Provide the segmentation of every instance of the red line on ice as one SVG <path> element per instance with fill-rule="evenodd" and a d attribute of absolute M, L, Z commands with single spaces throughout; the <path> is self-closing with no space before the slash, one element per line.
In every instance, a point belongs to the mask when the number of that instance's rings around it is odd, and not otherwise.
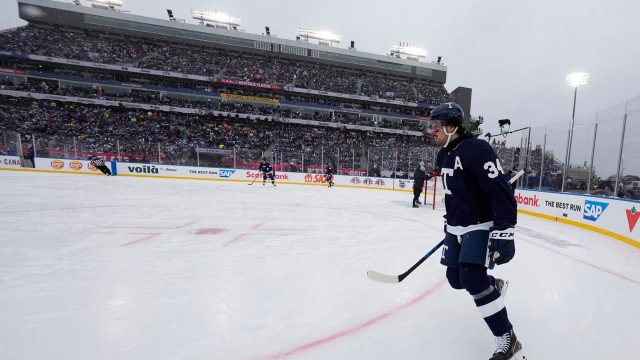
<path fill-rule="evenodd" d="M 640 282 L 631 278 L 627 277 L 626 276 L 612 271 L 599 266 L 581 259 L 563 253 L 559 251 L 554 249 L 526 239 L 520 239 L 527 242 L 531 244 L 545 249 L 560 255 L 594 268 L 625 280 L 629 281 L 638 285 L 640 285 Z"/>
<path fill-rule="evenodd" d="M 334 341 L 363 330 L 381 321 L 386 319 L 407 308 L 421 301 L 438 290 L 447 282 L 443 279 L 425 292 L 410 301 L 388 311 L 360 324 L 327 336 L 307 343 L 288 350 L 282 351 L 278 353 L 260 358 L 262 360 L 270 360 L 281 359 L 293 355 L 330 343 Z"/>
<path fill-rule="evenodd" d="M 152 233 L 142 238 L 126 243 L 121 245 L 122 247 L 131 245 L 147 240 L 157 236 L 161 234 L 159 233 Z"/>
<path fill-rule="evenodd" d="M 246 236 L 248 236 L 251 234 L 241 234 L 235 237 L 235 238 L 228 242 L 223 245 L 225 247 L 240 240 L 241 239 Z"/>

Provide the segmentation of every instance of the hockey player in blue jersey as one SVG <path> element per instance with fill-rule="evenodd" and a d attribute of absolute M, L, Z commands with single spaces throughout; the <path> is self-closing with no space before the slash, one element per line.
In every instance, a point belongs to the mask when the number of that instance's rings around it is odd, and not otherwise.
<path fill-rule="evenodd" d="M 269 177 L 270 178 L 273 186 L 276 186 L 275 182 L 274 171 L 270 163 L 265 160 L 267 159 L 263 157 L 261 162 L 259 166 L 259 171 L 262 172 L 263 176 L 263 185 L 264 187 L 267 177 Z"/>
<path fill-rule="evenodd" d="M 522 359 L 520 352 L 522 347 L 513 330 L 503 301 L 505 282 L 487 274 L 487 270 L 510 261 L 515 256 L 514 233 L 517 217 L 515 200 L 498 158 L 490 145 L 486 142 L 466 133 L 462 125 L 464 113 L 458 105 L 450 102 L 437 106 L 431 113 L 431 134 L 437 145 L 441 146 L 436 162 L 441 171 L 445 197 L 445 236 L 441 263 L 447 267 L 446 275 L 450 285 L 455 289 L 465 289 L 472 297 L 483 318 L 496 339 L 496 348 L 490 360 Z"/>

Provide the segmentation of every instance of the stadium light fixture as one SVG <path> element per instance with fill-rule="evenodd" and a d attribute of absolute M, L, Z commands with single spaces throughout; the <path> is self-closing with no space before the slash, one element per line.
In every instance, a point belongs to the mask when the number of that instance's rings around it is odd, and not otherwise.
<path fill-rule="evenodd" d="M 123 2 L 120 0 L 86 0 L 89 2 L 93 3 L 92 6 L 97 7 L 107 7 L 111 9 L 115 9 L 116 6 L 120 7 L 123 6 Z"/>
<path fill-rule="evenodd" d="M 572 73 L 571 73 L 566 76 L 567 84 L 568 85 L 572 87 L 577 87 L 581 85 L 586 85 L 588 81 L 590 75 L 589 73 L 579 72 L 574 72 Z"/>
<path fill-rule="evenodd" d="M 417 46 L 414 46 L 404 42 L 401 42 L 397 45 L 393 45 L 391 48 L 391 55 L 399 58 L 401 55 L 405 55 L 408 59 L 415 60 L 419 60 L 427 57 L 428 53 L 427 51 Z"/>
<path fill-rule="evenodd" d="M 335 43 L 339 43 L 342 38 L 340 35 L 337 35 L 328 31 L 316 31 L 308 29 L 301 28 L 297 28 L 297 33 L 301 38 L 305 38 L 308 42 L 308 39 L 315 39 L 321 42 L 327 42 L 330 44 Z"/>
<path fill-rule="evenodd" d="M 582 85 L 586 85 L 588 81 L 590 74 L 582 72 L 573 72 L 566 76 L 567 85 L 568 85 L 574 88 L 574 95 L 572 117 L 570 130 L 568 136 L 564 168 L 561 187 L 561 192 L 563 192 L 565 188 L 565 183 L 566 177 L 570 167 L 570 160 L 571 154 L 575 120 L 575 114 L 577 94 L 578 87 Z"/>
<path fill-rule="evenodd" d="M 210 22 L 216 24 L 220 24 L 228 26 L 234 28 L 240 26 L 241 20 L 237 18 L 216 11 L 212 13 L 196 10 L 190 10 L 193 19 L 199 20 L 202 25 L 206 22 Z"/>

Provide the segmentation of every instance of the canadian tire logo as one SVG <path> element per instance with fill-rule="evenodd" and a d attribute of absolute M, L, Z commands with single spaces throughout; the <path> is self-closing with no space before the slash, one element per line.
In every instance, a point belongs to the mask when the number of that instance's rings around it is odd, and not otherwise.
<path fill-rule="evenodd" d="M 71 160 L 69 167 L 73 170 L 78 171 L 82 169 L 83 167 L 83 165 L 81 161 L 73 160 L 72 162 Z"/>
<path fill-rule="evenodd" d="M 635 207 L 632 207 L 632 209 L 627 209 L 626 212 L 629 228 L 629 229 L 631 233 L 634 229 L 640 218 L 640 212 L 637 211 Z"/>
<path fill-rule="evenodd" d="M 60 169 L 64 168 L 64 162 L 60 160 L 52 160 L 50 164 L 52 168 L 56 169 Z"/>

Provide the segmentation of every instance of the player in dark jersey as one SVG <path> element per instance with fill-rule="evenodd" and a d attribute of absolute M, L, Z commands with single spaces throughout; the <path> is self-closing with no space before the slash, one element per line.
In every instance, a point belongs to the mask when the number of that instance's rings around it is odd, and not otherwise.
<path fill-rule="evenodd" d="M 108 176 L 112 176 L 112 174 L 108 167 L 106 165 L 103 159 L 100 158 L 96 156 L 93 156 L 90 161 L 90 163 L 98 169 L 104 174 Z"/>
<path fill-rule="evenodd" d="M 265 160 L 267 159 L 263 157 L 261 162 L 259 166 L 259 171 L 262 172 L 263 176 L 263 185 L 264 187 L 267 177 L 269 177 L 270 178 L 273 186 L 276 186 L 275 181 L 274 171 L 270 163 Z"/>
<path fill-rule="evenodd" d="M 490 360 L 522 359 L 521 345 L 514 332 L 503 301 L 506 282 L 487 274 L 487 270 L 511 260 L 515 254 L 514 233 L 517 218 L 516 205 L 511 188 L 504 176 L 504 172 L 494 151 L 488 143 L 465 132 L 462 123 L 464 116 L 462 109 L 456 103 L 444 103 L 431 111 L 431 135 L 441 148 L 436 162 L 441 171 L 445 197 L 445 236 L 441 263 L 447 267 L 446 275 L 451 286 L 455 289 L 466 289 L 472 297 L 486 323 L 496 338 L 496 348 Z"/>
<path fill-rule="evenodd" d="M 334 177 L 334 173 L 333 169 L 331 165 L 328 165 L 326 171 L 326 180 L 328 183 L 329 184 L 328 187 L 333 187 L 334 185 L 333 179 Z"/>

